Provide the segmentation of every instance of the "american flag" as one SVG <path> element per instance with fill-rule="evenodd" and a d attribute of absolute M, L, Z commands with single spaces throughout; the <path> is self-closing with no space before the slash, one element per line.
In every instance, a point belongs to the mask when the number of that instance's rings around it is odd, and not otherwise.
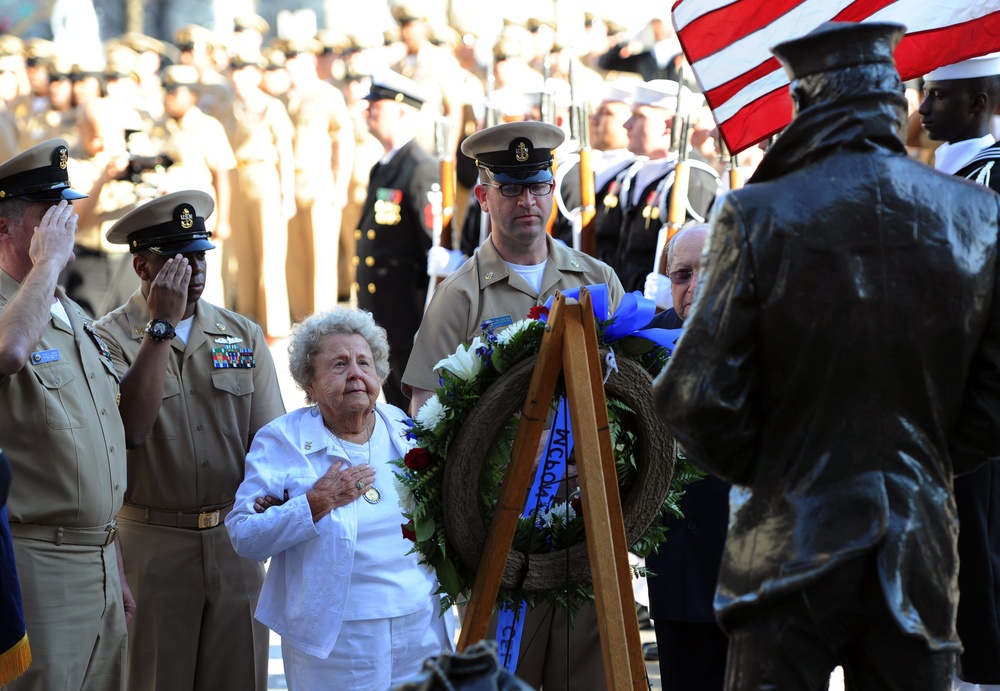
<path fill-rule="evenodd" d="M 738 152 L 780 131 L 792 118 L 792 106 L 785 72 L 768 48 L 785 40 L 802 36 L 826 21 L 884 21 L 904 24 L 908 29 L 896 52 L 897 66 L 903 80 L 917 78 L 940 66 L 1000 50 L 1000 0 L 677 0 L 671 9 L 678 38 L 720 126 L 723 138 L 731 152 Z"/>

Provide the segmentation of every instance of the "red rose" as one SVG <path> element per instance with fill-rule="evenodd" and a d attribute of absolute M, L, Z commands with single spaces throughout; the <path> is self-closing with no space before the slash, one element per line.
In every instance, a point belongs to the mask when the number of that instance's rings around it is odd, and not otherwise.
<path fill-rule="evenodd" d="M 406 453 L 403 460 L 406 467 L 410 469 L 418 471 L 423 470 L 430 465 L 432 458 L 429 452 L 425 449 L 421 447 L 414 447 Z"/>
<path fill-rule="evenodd" d="M 407 539 L 414 542 L 416 541 L 416 534 L 414 528 L 414 524 L 411 519 L 407 524 L 401 524 L 402 535 L 404 539 Z"/>
<path fill-rule="evenodd" d="M 538 305 L 531 308 L 528 313 L 528 318 L 535 320 L 540 320 L 542 316 L 547 316 L 549 312 L 548 308 L 543 305 Z"/>
<path fill-rule="evenodd" d="M 580 496 L 576 496 L 570 500 L 570 505 L 576 513 L 578 515 L 582 515 L 582 501 Z"/>

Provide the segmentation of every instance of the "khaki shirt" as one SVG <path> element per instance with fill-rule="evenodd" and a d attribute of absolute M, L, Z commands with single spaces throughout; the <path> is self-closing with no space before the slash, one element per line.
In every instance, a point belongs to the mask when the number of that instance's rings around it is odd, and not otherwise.
<path fill-rule="evenodd" d="M 217 170 L 221 172 L 232 170 L 237 163 L 222 123 L 193 106 L 180 121 L 168 117 L 153 127 L 149 137 L 158 148 L 157 153 L 167 153 L 175 162 L 159 178 L 158 182 L 161 193 L 166 193 L 194 189 L 203 191 L 215 198 L 212 171 Z"/>
<path fill-rule="evenodd" d="M 126 484 L 126 462 L 124 429 L 117 409 L 118 377 L 102 340 L 92 329 L 90 318 L 59 290 L 58 296 L 71 320 L 72 328 L 53 316 L 23 368 L 15 374 L 0 377 L 0 443 L 12 465 L 14 477 L 8 501 L 9 521 L 81 528 L 103 527 L 113 520 L 121 506 Z M 20 286 L 13 278 L 0 269 L 0 313 L 4 310 Z"/>
<path fill-rule="evenodd" d="M 271 355 L 260 328 L 246 318 L 201 300 L 197 305 L 187 347 L 178 339 L 173 340 L 160 412 L 144 444 L 128 452 L 129 483 L 125 502 L 144 507 L 182 511 L 217 508 L 231 503 L 244 474 L 244 458 L 256 431 L 285 412 Z M 144 296 L 138 290 L 127 303 L 99 320 L 97 327 L 107 341 L 117 370 L 123 375 L 138 353 L 150 315 Z M 219 367 L 232 359 L 232 351 L 245 348 L 255 367 Z"/>
<path fill-rule="evenodd" d="M 122 217 L 137 206 L 140 201 L 135 184 L 128 180 L 109 180 L 102 186 L 90 220 L 87 224 L 79 227 L 76 232 L 76 244 L 91 250 L 107 254 L 123 254 L 128 252 L 128 246 L 124 244 L 114 244 L 106 241 L 106 232 Z M 69 158 L 69 176 L 76 190 L 92 190 L 95 183 L 100 177 L 108 159 L 103 156 L 85 159 Z"/>
<path fill-rule="evenodd" d="M 293 127 L 282 101 L 262 93 L 250 103 L 236 99 L 229 111 L 220 114 L 219 119 L 227 133 L 239 166 L 255 163 L 264 163 L 277 166 L 279 162 L 279 143 L 286 139 L 289 145 L 292 141 Z"/>
<path fill-rule="evenodd" d="M 335 179 L 333 152 L 337 135 L 342 129 L 353 130 L 353 122 L 342 93 L 328 83 L 317 80 L 305 89 L 293 89 L 287 93 L 287 110 L 294 127 L 293 147 L 296 177 L 296 197 L 301 201 L 311 201 L 329 195 Z"/>
<path fill-rule="evenodd" d="M 436 288 L 433 298 L 424 315 L 403 378 L 404 393 L 410 395 L 410 387 L 432 391 L 440 384 L 433 368 L 435 364 L 455 351 L 459 344 L 468 342 L 481 333 L 481 323 L 495 319 L 495 330 L 525 318 L 532 307 L 542 304 L 557 291 L 587 285 L 604 283 L 608 285 L 612 311 L 616 308 L 624 293 L 621 284 L 611 268 L 598 260 L 547 238 L 549 254 L 543 276 L 541 293 L 537 295 L 524 279 L 509 267 L 497 252 L 491 240 L 483 243 L 478 252 Z"/>

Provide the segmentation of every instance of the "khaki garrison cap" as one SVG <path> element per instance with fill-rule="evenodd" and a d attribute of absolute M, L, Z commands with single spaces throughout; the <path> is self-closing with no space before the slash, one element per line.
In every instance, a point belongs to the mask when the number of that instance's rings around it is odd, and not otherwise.
<path fill-rule="evenodd" d="M 561 128 L 551 124 L 533 121 L 498 124 L 475 133 L 463 141 L 461 149 L 464 154 L 475 160 L 476 166 L 487 170 L 493 180 L 501 184 L 528 184 L 553 180 L 552 166 L 553 162 L 553 150 L 564 142 L 565 134 Z"/>
<path fill-rule="evenodd" d="M 0 166 L 0 199 L 15 198 L 33 202 L 57 202 L 63 200 L 85 199 L 88 195 L 78 192 L 70 187 L 67 168 L 69 156 L 67 142 L 62 139 L 51 139 L 38 144 L 10 159 Z"/>
<path fill-rule="evenodd" d="M 210 250 L 216 247 L 208 240 L 212 234 L 205 228 L 205 219 L 211 216 L 215 206 L 211 196 L 204 192 L 189 190 L 169 194 L 156 198 L 137 207 L 118 220 L 107 232 L 106 237 L 109 242 L 115 244 L 127 244 L 131 253 L 146 250 L 165 256 Z"/>

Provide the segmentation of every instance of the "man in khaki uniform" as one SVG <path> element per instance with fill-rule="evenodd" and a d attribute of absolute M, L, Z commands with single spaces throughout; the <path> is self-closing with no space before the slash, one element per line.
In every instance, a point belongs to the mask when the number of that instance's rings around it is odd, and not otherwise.
<path fill-rule="evenodd" d="M 231 224 L 238 229 L 228 244 L 237 265 L 235 273 L 235 308 L 241 313 L 257 321 L 269 339 L 285 337 L 290 332 L 289 307 L 286 277 L 286 259 L 288 240 L 288 222 L 295 214 L 295 187 L 292 142 L 293 128 L 283 103 L 260 89 L 262 63 L 259 54 L 233 56 L 231 60 L 231 77 L 236 97 L 231 110 L 223 115 L 221 121 L 228 134 L 237 162 L 233 196 Z"/>
<path fill-rule="evenodd" d="M 165 117 L 153 125 L 149 134 L 151 150 L 133 152 L 150 155 L 167 154 L 174 164 L 163 172 L 147 174 L 144 178 L 164 193 L 193 189 L 201 190 L 213 196 L 217 212 L 209 225 L 217 248 L 230 237 L 231 171 L 236 167 L 236 160 L 224 129 L 217 119 L 208 115 L 197 106 L 197 71 L 189 65 L 172 65 L 163 71 Z M 228 279 L 223 256 L 210 257 L 206 296 L 212 303 L 225 304 L 225 283 Z"/>
<path fill-rule="evenodd" d="M 135 184 L 127 176 L 129 160 L 126 150 L 124 132 L 130 112 L 123 104 L 100 99 L 78 109 L 81 156 L 70 158 L 69 169 L 78 187 L 88 193 L 89 197 L 73 205 L 79 216 L 74 252 L 77 258 L 63 273 L 60 280 L 70 297 L 79 304 L 93 317 L 101 316 L 128 298 L 138 286 L 126 249 L 106 243 L 104 235 L 114 222 L 140 203 L 140 195 Z M 131 114 L 137 121 L 139 116 L 134 110 Z"/>
<path fill-rule="evenodd" d="M 316 311 L 334 306 L 337 302 L 338 282 L 337 272 L 341 214 L 346 202 L 354 158 L 354 136 L 352 120 L 343 95 L 333 86 L 319 79 L 316 69 L 316 54 L 321 48 L 317 40 L 285 41 L 274 44 L 286 54 L 285 68 L 291 79 L 292 85 L 286 96 L 287 111 L 293 122 L 297 212 L 289 225 L 287 272 L 289 299 L 293 320 L 298 321 Z"/>
<path fill-rule="evenodd" d="M 128 444 L 128 487 L 119 517 L 127 567 L 139 606 L 129 631 L 128 685 L 130 690 L 231 689 L 267 689 L 268 631 L 252 619 L 264 574 L 262 564 L 237 557 L 223 524 L 244 473 L 244 456 L 257 429 L 284 413 L 274 366 L 260 328 L 246 318 L 203 301 L 206 250 L 213 248 L 204 222 L 214 209 L 211 197 L 200 191 L 185 191 L 162 196 L 126 214 L 108 233 L 109 242 L 127 244 L 142 286 L 127 303 L 97 322 L 122 380 L 121 410 Z"/>
<path fill-rule="evenodd" d="M 181 27 L 174 33 L 174 43 L 179 51 L 178 62 L 182 65 L 195 67 L 198 74 L 197 82 L 193 87 L 198 96 L 199 107 L 206 113 L 217 118 L 232 106 L 233 92 L 230 83 L 219 71 L 214 59 L 216 48 L 220 45 L 220 39 L 211 30 L 196 24 L 189 24 Z"/>
<path fill-rule="evenodd" d="M 477 161 L 481 179 L 474 192 L 484 212 L 490 213 L 493 231 L 476 254 L 437 287 L 420 327 L 403 378 L 403 391 L 411 396 L 411 414 L 415 414 L 439 384 L 434 365 L 479 334 L 482 322 L 490 322 L 497 331 L 527 316 L 529 310 L 558 291 L 589 284 L 607 283 L 613 310 L 624 295 L 621 285 L 609 266 L 585 254 L 565 247 L 546 234 L 546 224 L 553 202 L 552 150 L 566 139 L 562 129 L 539 121 L 500 124 L 474 134 L 463 142 L 463 152 Z M 525 618 L 517 676 L 537 688 L 584 688 L 597 691 L 604 688 L 604 673 L 595 609 L 589 606 L 581 608 L 569 633 L 565 612 L 551 607 L 529 609 Z"/>
<path fill-rule="evenodd" d="M 93 329 L 89 317 L 56 286 L 59 273 L 71 261 L 77 218 L 69 202 L 82 196 L 70 188 L 67 175 L 68 147 L 64 139 L 43 142 L 0 166 L 0 421 L 0 441 L 15 471 L 7 506 L 34 662 L 24 675 L 4 689 L 124 689 L 126 618 L 118 562 L 115 516 L 121 506 L 126 483 L 125 437 L 117 408 L 118 380 L 106 346 Z"/>
<path fill-rule="evenodd" d="M 22 150 L 44 141 L 55 138 L 60 138 L 66 140 L 72 153 L 76 151 L 78 142 L 75 113 L 72 103 L 72 83 L 70 77 L 72 64 L 56 55 L 49 64 L 47 89 L 48 93 L 47 104 L 35 104 L 43 106 L 23 116 L 16 115 L 20 124 L 19 145 Z"/>

